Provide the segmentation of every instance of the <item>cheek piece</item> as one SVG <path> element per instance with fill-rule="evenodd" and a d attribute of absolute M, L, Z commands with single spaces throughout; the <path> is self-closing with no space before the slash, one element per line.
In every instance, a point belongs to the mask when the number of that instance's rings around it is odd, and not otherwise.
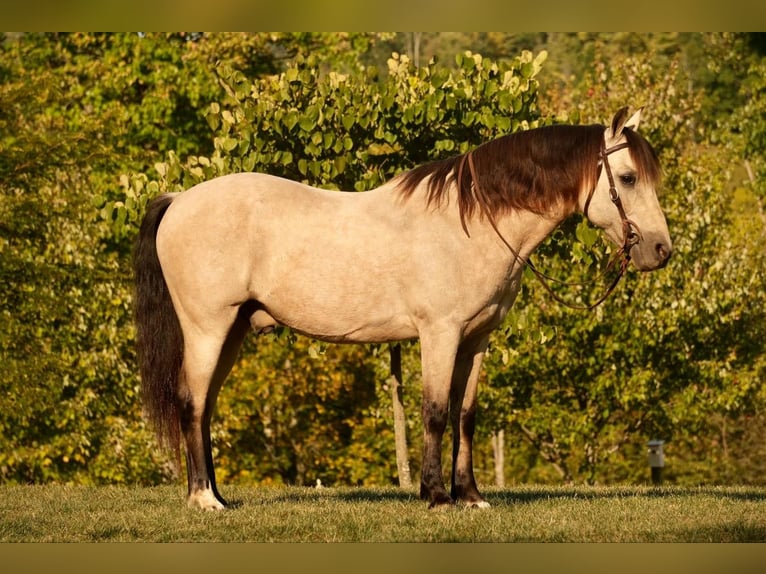
<path fill-rule="evenodd" d="M 629 219 L 626 215 L 623 205 L 615 184 L 611 168 L 607 157 L 612 153 L 628 147 L 626 142 L 619 144 L 607 149 L 604 142 L 602 140 L 599 156 L 598 170 L 596 180 L 597 182 L 600 175 L 602 166 L 606 171 L 609 184 L 609 197 L 618 210 L 621 219 L 623 230 L 623 243 L 621 249 L 629 259 L 629 250 L 643 239 L 640 229 L 637 224 Z M 584 215 L 588 218 L 588 209 L 595 190 L 595 184 L 587 196 L 584 208 Z"/>

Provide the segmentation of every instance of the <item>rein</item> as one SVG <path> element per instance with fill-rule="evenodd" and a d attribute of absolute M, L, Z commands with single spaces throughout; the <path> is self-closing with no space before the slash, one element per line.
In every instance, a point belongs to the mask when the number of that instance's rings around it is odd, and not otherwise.
<path fill-rule="evenodd" d="M 586 200 L 583 212 L 587 219 L 587 212 L 599 178 L 602 166 L 605 168 L 609 184 L 609 197 L 618 210 L 622 222 L 623 232 L 623 243 L 602 274 L 606 274 L 620 259 L 619 271 L 606 290 L 595 302 L 584 306 L 569 303 L 554 292 L 548 282 L 553 282 L 568 286 L 589 284 L 595 282 L 595 280 L 580 284 L 564 282 L 551 277 L 538 270 L 530 259 L 522 257 L 517 250 L 512 247 L 499 231 L 493 218 L 487 210 L 487 198 L 479 186 L 473 159 L 472 152 L 468 152 L 459 163 L 457 179 L 459 185 L 462 181 L 462 176 L 464 165 L 467 159 L 470 174 L 478 201 L 483 213 L 487 218 L 496 234 L 521 264 L 529 268 L 547 291 L 556 301 L 570 308 L 580 310 L 592 310 L 606 300 L 613 291 L 626 271 L 630 261 L 630 249 L 642 239 L 638 226 L 627 217 L 616 187 L 608 158 L 610 154 L 628 147 L 628 143 L 622 143 L 607 149 L 602 139 L 596 181 Z M 464 230 L 467 234 L 466 223 L 462 221 Z"/>

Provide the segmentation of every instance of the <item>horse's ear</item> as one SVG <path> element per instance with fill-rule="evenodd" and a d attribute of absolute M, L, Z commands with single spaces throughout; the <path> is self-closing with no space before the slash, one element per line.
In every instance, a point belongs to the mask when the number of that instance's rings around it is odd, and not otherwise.
<path fill-rule="evenodd" d="M 625 122 L 625 126 L 633 130 L 633 131 L 637 131 L 640 122 L 641 114 L 643 110 L 643 107 L 641 107 Z"/>
<path fill-rule="evenodd" d="M 609 140 L 613 141 L 618 139 L 620 137 L 628 119 L 628 107 L 623 107 L 615 113 L 607 135 Z"/>
<path fill-rule="evenodd" d="M 628 107 L 624 107 L 617 111 L 613 118 L 610 128 L 607 131 L 607 140 L 614 142 L 619 139 L 625 127 L 632 129 L 633 131 L 637 131 L 640 121 L 641 114 L 643 107 L 639 108 L 633 115 L 628 118 Z"/>

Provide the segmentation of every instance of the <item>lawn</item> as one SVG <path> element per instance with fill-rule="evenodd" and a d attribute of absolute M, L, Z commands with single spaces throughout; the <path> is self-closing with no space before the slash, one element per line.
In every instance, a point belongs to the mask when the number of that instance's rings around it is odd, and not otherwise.
<path fill-rule="evenodd" d="M 500 489 L 484 489 L 492 508 L 483 510 L 456 507 L 441 511 L 429 510 L 414 492 L 393 488 L 282 488 L 224 487 L 222 492 L 232 505 L 224 512 L 211 513 L 188 509 L 184 503 L 184 490 L 181 486 L 139 487 L 89 487 L 46 485 L 20 486 L 7 485 L 0 487 L 0 542 L 766 542 L 766 488 L 746 487 L 545 487 L 523 486 Z"/>

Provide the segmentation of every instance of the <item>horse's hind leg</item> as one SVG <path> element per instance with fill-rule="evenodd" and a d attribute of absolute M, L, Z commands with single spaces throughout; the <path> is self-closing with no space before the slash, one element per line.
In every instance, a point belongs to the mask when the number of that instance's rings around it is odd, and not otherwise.
<path fill-rule="evenodd" d="M 213 331 L 203 332 L 197 329 L 186 329 L 183 374 L 179 392 L 181 428 L 185 440 L 188 484 L 188 506 L 211 510 L 223 509 L 226 504 L 218 492 L 215 479 L 210 433 L 210 424 L 219 390 L 235 361 L 249 324 L 233 310 L 234 316 L 229 324 L 230 328 L 218 334 Z"/>
<path fill-rule="evenodd" d="M 476 345 L 463 345 L 458 351 L 450 396 L 450 410 L 453 434 L 453 445 L 451 491 L 451 497 L 471 507 L 485 508 L 489 506 L 478 491 L 473 471 L 472 452 L 472 443 L 475 425 L 476 402 L 479 376 L 483 357 L 489 340 L 485 338 Z"/>

